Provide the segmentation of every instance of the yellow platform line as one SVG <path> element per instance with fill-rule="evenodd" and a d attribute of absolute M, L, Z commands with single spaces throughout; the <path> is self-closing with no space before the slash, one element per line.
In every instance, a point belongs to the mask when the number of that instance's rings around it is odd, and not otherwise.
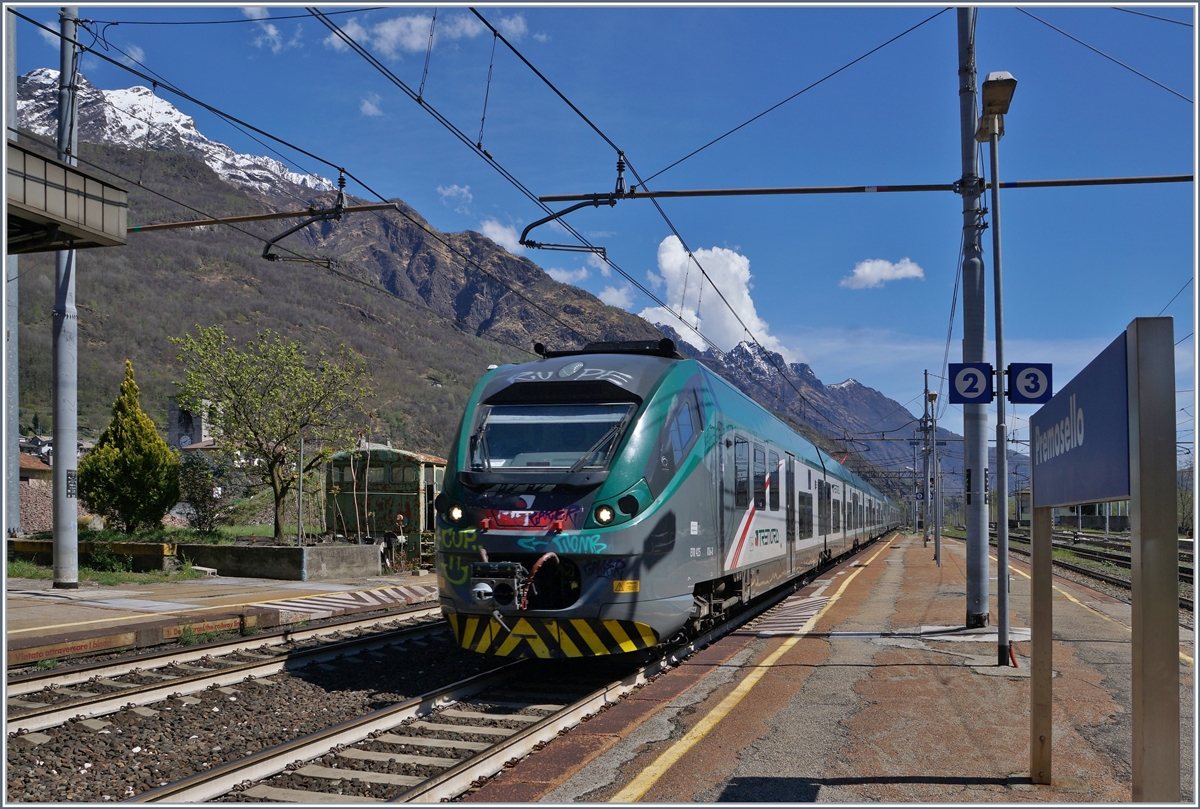
<path fill-rule="evenodd" d="M 1052 584 L 1053 589 L 1077 605 L 1111 623 L 1122 628 L 1131 633 L 1131 628 L 1100 611 L 1084 603 L 1058 586 Z M 1179 658 L 1190 666 L 1194 664 L 1194 658 L 1180 651 Z M 1030 580 L 1032 576 L 1018 568 L 1012 567 L 1010 562 L 1010 570 Z M 989 558 L 999 563 L 997 558 L 989 554 Z"/>
<path fill-rule="evenodd" d="M 778 659 L 810 632 L 817 623 L 831 608 L 853 579 L 878 556 L 890 547 L 897 537 L 893 537 L 869 559 L 850 574 L 821 610 L 807 621 L 797 634 L 788 640 L 753 669 L 749 675 L 715 708 L 710 712 L 682 738 L 665 751 L 659 758 L 632 780 L 626 787 L 611 798 L 609 802 L 633 802 L 638 800 L 675 764 L 697 743 L 705 737 L 750 691 Z"/>

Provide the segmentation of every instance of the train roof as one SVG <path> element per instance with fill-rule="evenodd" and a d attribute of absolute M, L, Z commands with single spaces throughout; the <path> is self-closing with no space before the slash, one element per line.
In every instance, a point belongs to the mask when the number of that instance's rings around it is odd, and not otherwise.
<path fill-rule="evenodd" d="M 331 460 L 347 460 L 354 456 L 358 456 L 367 450 L 375 458 L 390 461 L 403 460 L 418 463 L 422 463 L 445 466 L 448 460 L 433 455 L 395 448 L 385 444 L 369 443 L 364 446 L 357 447 L 353 450 L 338 452 L 332 455 Z"/>
<path fill-rule="evenodd" d="M 581 349 L 552 351 L 537 343 L 534 351 L 542 357 L 530 362 L 499 367 L 486 379 L 478 400 L 481 404 L 519 403 L 523 401 L 555 402 L 588 401 L 643 401 L 651 395 L 665 375 L 674 368 L 686 364 L 697 367 L 724 387 L 727 406 L 731 397 L 744 418 L 751 422 L 758 421 L 758 427 L 764 434 L 792 435 L 791 443 L 805 448 L 798 455 L 811 464 L 824 467 L 837 477 L 882 497 L 877 489 L 791 428 L 778 417 L 698 360 L 683 357 L 672 340 L 592 343 Z"/>

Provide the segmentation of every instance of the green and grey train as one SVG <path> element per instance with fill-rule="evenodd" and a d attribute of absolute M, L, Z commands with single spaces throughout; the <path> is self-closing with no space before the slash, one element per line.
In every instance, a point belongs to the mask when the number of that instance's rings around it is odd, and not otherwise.
<path fill-rule="evenodd" d="M 474 388 L 450 454 L 444 488 L 436 503 L 436 566 L 442 608 L 461 646 L 482 654 L 512 657 L 584 657 L 642 651 L 682 633 L 703 631 L 752 598 L 877 538 L 898 524 L 896 504 L 697 361 L 681 357 L 671 340 L 643 343 L 594 343 L 579 351 L 547 351 L 538 345 L 539 360 L 491 369 Z"/>

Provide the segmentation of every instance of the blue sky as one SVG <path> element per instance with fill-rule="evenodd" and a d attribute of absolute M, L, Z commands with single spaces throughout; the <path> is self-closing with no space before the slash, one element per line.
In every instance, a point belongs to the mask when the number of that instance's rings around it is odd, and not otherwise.
<path fill-rule="evenodd" d="M 660 204 L 685 243 L 761 342 L 811 366 L 826 384 L 854 378 L 917 410 L 925 368 L 937 384 L 946 350 L 962 225 L 960 197 L 941 193 L 671 199 Z M 138 7 L 80 7 L 84 19 L 122 22 L 105 30 L 104 39 L 196 97 L 349 170 L 387 197 L 400 197 L 444 231 L 479 230 L 518 251 L 516 234 L 545 213 L 359 56 L 331 44 L 329 31 L 297 7 Z M 645 178 L 940 11 L 941 6 L 716 8 L 587 7 L 480 7 L 481 13 L 613 143 Z M 1195 166 L 1195 28 L 1191 6 L 1048 7 L 1027 11 L 1168 88 L 1162 88 L 1012 7 L 981 8 L 977 22 L 978 74 L 1007 69 L 1019 80 L 1000 150 L 1002 180 L 1189 174 Z M 1072 377 L 1136 316 L 1171 315 L 1177 340 L 1194 331 L 1195 283 L 1182 289 L 1195 272 L 1195 188 L 1182 184 L 1003 191 L 1002 195 L 1006 360 L 1052 363 L 1060 385 Z M 955 10 L 951 9 L 649 182 L 654 189 L 951 183 L 961 175 Z M 476 142 L 487 95 L 482 147 L 536 195 L 607 192 L 615 187 L 615 150 L 500 43 L 492 59 L 493 37 L 466 7 L 439 7 L 422 97 Z M 743 335 L 708 283 L 701 287 L 669 225 L 647 199 L 573 213 L 565 220 L 607 251 L 610 259 L 694 323 L 724 349 Z M 425 71 L 432 7 L 323 7 L 333 18 L 415 91 Z M 616 272 L 578 253 L 523 251 L 547 271 L 637 313 L 657 306 Z M 1181 441 L 1192 441 L 1194 337 L 1180 341 L 1176 362 Z M 18 26 L 18 71 L 58 66 L 57 47 L 23 21 Z M 201 132 L 242 152 L 264 154 L 262 147 L 210 114 L 163 93 L 196 120 Z M 83 73 L 102 90 L 142 83 L 114 66 L 86 56 Z M 984 232 L 989 338 L 994 334 L 991 233 Z M 960 360 L 961 302 L 949 338 L 949 361 Z M 542 242 L 571 242 L 567 233 L 544 226 L 531 236 Z M 56 8 L 17 7 L 34 18 L 56 25 Z M 297 155 L 293 166 L 333 177 L 329 168 Z M 960 431 L 961 411 L 948 407 L 941 424 Z M 1035 407 L 1023 405 L 1009 423 L 1021 429 Z M 244 22 L 207 25 L 140 25 L 224 20 Z"/>

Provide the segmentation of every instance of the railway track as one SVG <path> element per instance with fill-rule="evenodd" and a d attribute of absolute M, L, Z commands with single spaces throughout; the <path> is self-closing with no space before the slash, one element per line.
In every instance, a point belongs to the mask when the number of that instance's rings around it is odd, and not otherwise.
<path fill-rule="evenodd" d="M 1098 580 L 1126 590 L 1131 589 L 1131 580 L 1110 575 L 1089 567 L 1074 564 L 1054 558 L 1053 565 L 1062 569 L 1069 570 L 1084 576 Z M 1181 595 L 1178 600 L 1181 608 L 1190 612 L 1194 611 L 1192 599 Z M 1009 551 L 1027 557 L 1032 556 L 1031 551 L 1021 548 L 1015 548 L 1010 545 Z"/>
<path fill-rule="evenodd" d="M 385 703 L 367 701 L 359 711 L 330 713 L 329 725 L 320 725 L 320 709 L 286 720 L 298 735 L 278 735 L 268 745 L 254 746 L 239 729 L 239 747 L 217 754 L 227 742 L 211 733 L 214 725 L 254 725 L 292 703 L 291 683 L 298 675 L 318 701 L 364 670 L 387 682 L 403 671 L 436 668 L 443 652 L 459 659 L 465 654 L 434 626 L 425 627 L 427 645 L 379 663 L 363 644 L 353 649 L 346 638 L 308 652 L 307 664 L 300 659 L 244 660 L 248 655 L 266 655 L 262 648 L 242 644 L 222 670 L 191 673 L 206 678 L 205 693 L 180 697 L 180 681 L 134 685 L 158 686 L 159 704 L 110 716 L 115 724 L 85 730 L 77 721 L 41 734 L 23 729 L 48 720 L 36 710 L 10 716 L 10 726 L 24 736 L 10 734 L 10 799 L 15 799 L 42 760 L 77 783 L 87 783 L 95 761 L 105 800 L 152 803 L 201 801 L 322 803 L 373 801 L 436 802 L 455 798 L 675 665 L 690 654 L 755 619 L 793 593 L 802 583 L 795 582 L 754 602 L 735 619 L 690 642 L 670 648 L 659 647 L 657 657 L 647 662 L 627 658 L 512 662 L 468 660 L 480 673 L 429 681 L 425 688 L 399 693 Z M 126 707 L 135 693 L 148 702 L 154 695 L 130 687 L 108 697 L 107 711 L 117 700 Z M 353 643 L 399 643 L 397 629 Z M 151 757 L 136 776 L 124 769 L 146 755 Z M 268 670 L 249 666 L 272 666 L 289 676 L 265 679 Z M 18 771 L 12 762 L 14 751 L 46 751 L 22 756 Z M 78 702 L 63 710 L 75 717 L 84 713 Z M 38 792 L 63 795 L 62 785 Z M 162 733 L 162 739 L 152 750 L 144 745 Z M 92 750 L 76 758 L 82 740 Z M 21 678 L 27 690 L 37 681 L 29 676 Z M 125 673 L 132 680 L 148 671 Z M 217 682 L 244 684 L 232 689 Z M 166 742 L 168 726 L 175 740 Z"/>
<path fill-rule="evenodd" d="M 381 648 L 419 642 L 448 632 L 448 625 L 440 620 L 405 627 L 398 624 L 432 618 L 441 613 L 438 606 L 425 605 L 368 617 L 351 618 L 313 628 L 291 629 L 254 637 L 166 651 L 12 677 L 6 684 L 8 729 L 23 733 L 54 727 L 76 717 L 95 718 L 132 706 L 144 706 L 170 697 L 191 694 L 214 687 L 225 687 L 249 678 L 255 679 Z M 347 633 L 365 633 L 346 638 Z"/>
<path fill-rule="evenodd" d="M 537 750 L 557 736 L 672 667 L 697 650 L 759 617 L 797 589 L 798 583 L 771 594 L 729 622 L 685 644 L 667 649 L 651 662 L 639 665 L 619 659 L 520 661 L 251 756 L 138 795 L 130 802 L 267 801 L 301 803 L 360 801 L 425 802 L 449 801 L 490 778 L 506 766 Z"/>
<path fill-rule="evenodd" d="M 1129 542 L 1124 543 L 1125 553 L 1115 553 L 1086 546 L 1074 542 L 1071 534 L 1056 533 L 1052 542 L 1053 549 L 1069 552 L 1081 558 L 1111 564 L 1127 570 L 1132 569 L 1132 560 L 1129 550 Z M 1178 568 L 1179 581 L 1193 584 L 1193 565 L 1185 564 L 1182 551 Z M 1010 542 L 1017 542 L 1028 545 L 1029 541 L 1027 536 L 1018 535 L 1014 536 L 1010 535 Z M 1114 582 L 1123 581 L 1117 577 L 1112 577 Z M 1069 565 L 1069 561 L 1062 564 Z"/>

